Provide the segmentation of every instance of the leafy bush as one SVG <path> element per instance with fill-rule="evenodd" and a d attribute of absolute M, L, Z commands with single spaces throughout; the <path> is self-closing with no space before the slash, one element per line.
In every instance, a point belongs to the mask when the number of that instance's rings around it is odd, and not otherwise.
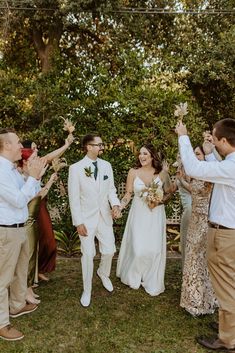
<path fill-rule="evenodd" d="M 72 233 L 69 234 L 64 232 L 65 231 L 54 231 L 56 242 L 57 240 L 57 248 L 58 252 L 70 257 L 73 256 L 78 255 L 80 252 L 80 241 L 78 233 L 76 231 Z"/>

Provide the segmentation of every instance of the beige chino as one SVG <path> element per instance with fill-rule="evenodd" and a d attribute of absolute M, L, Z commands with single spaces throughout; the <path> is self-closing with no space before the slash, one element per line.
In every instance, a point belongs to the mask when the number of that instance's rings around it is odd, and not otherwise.
<path fill-rule="evenodd" d="M 25 301 L 27 289 L 27 276 L 29 256 L 28 242 L 25 227 L 17 228 L 0 227 L 0 329 L 9 324 L 9 307 L 11 313 L 15 313 L 22 309 L 25 305 Z"/>
<path fill-rule="evenodd" d="M 208 233 L 208 239 L 207 252 L 208 266 L 213 287 L 219 302 L 219 339 L 225 344 L 227 348 L 235 348 L 235 230 L 209 228 Z"/>

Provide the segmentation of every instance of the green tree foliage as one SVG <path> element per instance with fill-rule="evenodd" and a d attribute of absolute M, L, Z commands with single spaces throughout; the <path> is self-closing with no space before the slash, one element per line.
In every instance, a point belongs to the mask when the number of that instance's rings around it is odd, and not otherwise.
<path fill-rule="evenodd" d="M 0 126 L 14 126 L 25 137 L 36 140 L 43 154 L 62 145 L 66 134 L 62 129 L 63 123 L 62 117 L 71 119 L 76 124 L 75 141 L 66 157 L 70 165 L 82 156 L 80 145 L 81 137 L 88 132 L 97 131 L 107 143 L 106 158 L 113 163 L 117 183 L 124 181 L 128 170 L 133 164 L 135 158 L 134 151 L 147 140 L 152 141 L 163 155 L 172 163 L 175 159 L 177 148 L 177 141 L 174 131 L 176 120 L 174 116 L 174 106 L 180 102 L 188 101 L 189 113 L 185 119 L 194 143 L 201 142 L 202 131 L 220 118 L 228 116 L 233 117 L 234 111 L 234 39 L 234 13 L 210 14 L 176 14 L 177 10 L 211 11 L 211 9 L 234 9 L 234 0 L 160 1 L 136 1 L 120 0 L 116 1 L 86 0 L 81 1 L 61 0 L 27 0 L 23 1 L 7 1 L 8 5 L 15 5 L 14 9 L 2 11 L 0 50 Z M 61 178 L 66 189 L 67 173 L 63 171 Z M 162 8 L 161 13 L 154 13 L 156 9 Z M 63 196 L 60 203 L 67 202 Z M 69 219 L 65 208 L 65 216 Z"/>

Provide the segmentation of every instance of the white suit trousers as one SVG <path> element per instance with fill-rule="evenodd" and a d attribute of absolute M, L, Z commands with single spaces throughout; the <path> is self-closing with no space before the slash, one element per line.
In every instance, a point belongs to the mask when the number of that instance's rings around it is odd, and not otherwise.
<path fill-rule="evenodd" d="M 99 244 L 99 248 L 101 255 L 101 259 L 99 267 L 99 273 L 109 278 L 111 269 L 112 261 L 113 256 L 116 250 L 115 244 L 115 240 L 112 225 L 107 225 L 101 216 L 98 225 L 96 228 L 92 228 L 87 225 L 86 226 L 88 233 L 87 237 L 80 236 L 82 257 L 81 259 L 82 269 L 83 283 L 84 291 L 91 291 L 92 285 L 93 270 L 94 268 L 93 259 L 96 253 L 95 246 L 95 236 L 98 240 Z"/>

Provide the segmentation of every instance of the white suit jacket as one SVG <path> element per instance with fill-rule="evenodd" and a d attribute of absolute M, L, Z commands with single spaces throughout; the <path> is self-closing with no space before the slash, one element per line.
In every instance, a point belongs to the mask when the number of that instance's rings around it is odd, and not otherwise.
<path fill-rule="evenodd" d="M 69 171 L 68 187 L 69 201 L 71 212 L 73 225 L 76 226 L 83 224 L 92 228 L 97 226 L 101 214 L 107 225 L 112 225 L 111 207 L 115 205 L 120 205 L 120 202 L 117 196 L 114 181 L 112 168 L 110 163 L 104 160 L 97 158 L 98 173 L 97 180 L 94 179 L 94 173 L 90 176 L 86 176 L 85 168 L 91 168 L 91 171 L 94 171 L 94 166 L 89 158 L 86 155 L 82 160 L 70 166 Z"/>

